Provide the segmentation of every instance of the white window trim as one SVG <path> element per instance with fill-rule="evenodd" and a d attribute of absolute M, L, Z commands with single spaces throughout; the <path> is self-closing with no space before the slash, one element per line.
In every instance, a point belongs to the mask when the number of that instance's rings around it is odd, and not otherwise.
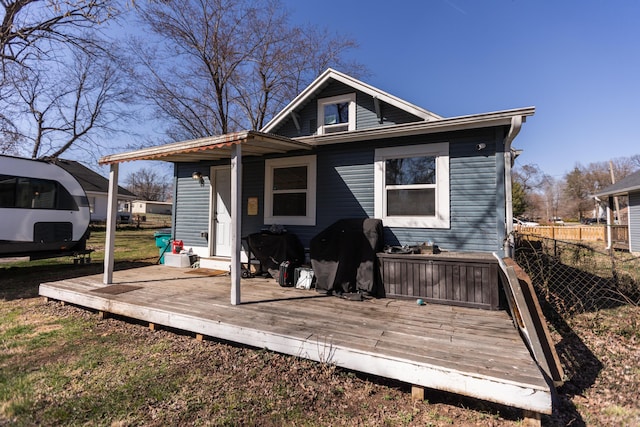
<path fill-rule="evenodd" d="M 348 114 L 349 120 L 347 130 L 352 131 L 356 129 L 356 94 L 354 93 L 325 98 L 317 99 L 317 134 L 321 135 L 325 134 L 324 115 L 324 106 L 327 105 L 348 102 L 349 104 Z M 329 126 L 340 126 L 338 125 L 326 125 Z"/>
<path fill-rule="evenodd" d="M 383 225 L 391 227 L 424 228 L 450 228 L 449 169 L 449 142 L 407 146 L 397 146 L 379 149 L 375 149 L 375 173 L 374 177 L 375 195 L 375 217 L 383 220 Z M 436 156 L 436 216 L 416 216 L 412 217 L 386 216 L 385 166 L 385 161 L 388 159 L 417 156 Z"/>
<path fill-rule="evenodd" d="M 264 224 L 295 225 L 316 225 L 316 156 L 314 155 L 274 159 L 269 159 L 265 160 L 264 217 Z M 273 216 L 273 172 L 274 168 L 291 167 L 297 166 L 307 166 L 307 188 L 306 192 L 307 216 Z"/>

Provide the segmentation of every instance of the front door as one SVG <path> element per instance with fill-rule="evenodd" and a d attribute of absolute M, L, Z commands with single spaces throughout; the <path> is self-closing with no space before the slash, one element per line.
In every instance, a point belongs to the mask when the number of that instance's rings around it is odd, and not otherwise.
<path fill-rule="evenodd" d="M 212 204 L 211 209 L 211 233 L 213 237 L 210 241 L 211 256 L 218 256 L 231 257 L 231 173 L 229 167 L 211 167 L 211 175 L 212 195 L 211 200 Z"/>

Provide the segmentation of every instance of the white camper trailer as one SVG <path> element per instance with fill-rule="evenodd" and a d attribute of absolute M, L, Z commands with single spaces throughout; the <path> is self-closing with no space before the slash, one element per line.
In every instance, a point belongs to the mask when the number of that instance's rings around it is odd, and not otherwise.
<path fill-rule="evenodd" d="M 0 155 L 0 257 L 28 256 L 33 259 L 50 257 L 78 251 L 84 251 L 89 233 L 90 209 L 86 194 L 76 179 L 70 174 L 60 167 L 45 161 Z"/>

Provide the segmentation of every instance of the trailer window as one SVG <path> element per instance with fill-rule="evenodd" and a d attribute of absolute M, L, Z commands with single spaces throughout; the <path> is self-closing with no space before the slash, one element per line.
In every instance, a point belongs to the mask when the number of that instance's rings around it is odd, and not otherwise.
<path fill-rule="evenodd" d="M 16 177 L 12 176 L 0 175 L 0 208 L 7 208 L 15 206 L 15 199 Z"/>
<path fill-rule="evenodd" d="M 58 184 L 58 198 L 57 202 L 56 209 L 63 210 L 78 210 L 78 206 L 75 199 L 63 186 Z"/>
<path fill-rule="evenodd" d="M 69 210 L 78 210 L 78 205 L 71 194 L 61 185 L 57 181 L 43 179 L 0 175 L 0 207 L 5 208 L 44 209 Z"/>
<path fill-rule="evenodd" d="M 44 209 L 55 209 L 56 205 L 56 184 L 54 181 L 32 178 L 18 178 L 17 197 L 17 207 L 21 208 Z"/>

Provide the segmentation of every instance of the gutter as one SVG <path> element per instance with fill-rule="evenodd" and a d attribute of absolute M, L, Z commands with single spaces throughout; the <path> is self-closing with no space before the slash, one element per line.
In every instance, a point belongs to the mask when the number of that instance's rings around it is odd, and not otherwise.
<path fill-rule="evenodd" d="M 505 200 L 506 210 L 505 214 L 506 226 L 506 232 L 504 248 L 506 257 L 513 257 L 515 243 L 513 236 L 513 218 L 512 195 L 512 179 L 511 172 L 514 159 L 511 146 L 513 141 L 520 132 L 522 124 L 524 121 L 523 116 L 512 116 L 511 123 L 509 131 L 504 141 L 504 180 Z"/>

